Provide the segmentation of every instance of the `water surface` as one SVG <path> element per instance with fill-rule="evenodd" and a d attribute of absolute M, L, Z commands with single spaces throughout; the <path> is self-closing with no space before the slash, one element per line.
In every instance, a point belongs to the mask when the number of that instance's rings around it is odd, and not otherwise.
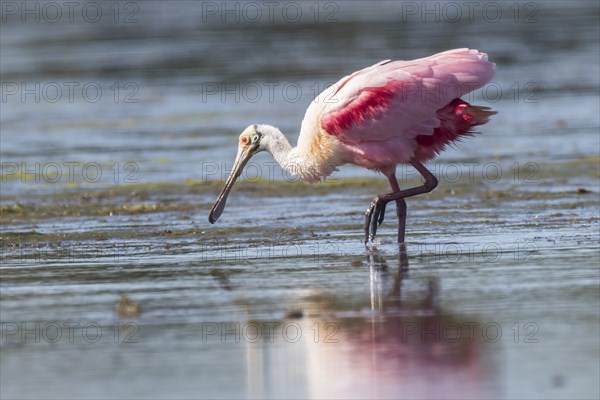
<path fill-rule="evenodd" d="M 597 2 L 501 2 L 453 17 L 454 2 L 439 2 L 435 14 L 426 14 L 422 2 L 384 2 L 376 5 L 347 2 L 316 3 L 296 3 L 304 14 L 297 22 L 289 15 L 251 21 L 239 12 L 239 21 L 220 17 L 219 3 L 141 2 L 119 3 L 118 21 L 109 5 L 102 5 L 103 17 L 94 24 L 76 13 L 73 21 L 22 21 L 19 14 L 2 16 L 0 64 L 3 94 L 0 125 L 2 158 L 0 304 L 2 330 L 0 370 L 2 398 L 598 398 L 600 365 L 599 284 L 599 87 Z M 408 264 L 398 256 L 393 206 L 380 229 L 376 248 L 366 249 L 362 242 L 362 213 L 375 195 L 388 190 L 384 177 L 346 165 L 329 180 L 314 187 L 285 175 L 266 154 L 258 156 L 248 167 L 217 225 L 209 225 L 206 216 L 232 164 L 238 134 L 249 124 L 260 122 L 276 124 L 295 142 L 304 111 L 317 92 L 348 73 L 387 58 L 411 59 L 454 47 L 472 47 L 488 52 L 498 69 L 493 83 L 466 99 L 499 111 L 480 134 L 445 152 L 428 166 L 441 180 L 435 192 L 408 201 Z M 412 168 L 398 167 L 401 187 L 420 184 Z M 135 315 L 118 314 L 121 293 L 142 309 Z M 54 102 L 56 86 L 63 90 Z"/>

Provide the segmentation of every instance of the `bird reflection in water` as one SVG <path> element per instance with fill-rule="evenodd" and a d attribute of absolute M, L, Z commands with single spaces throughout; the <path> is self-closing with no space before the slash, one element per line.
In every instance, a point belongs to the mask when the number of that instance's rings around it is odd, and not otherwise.
<path fill-rule="evenodd" d="M 302 307 L 313 310 L 320 309 L 318 313 L 305 313 L 303 318 L 295 321 L 305 334 L 300 343 L 276 343 L 261 345 L 261 390 L 249 394 L 265 397 L 278 397 L 299 394 L 307 398 L 482 398 L 498 396 L 497 387 L 498 375 L 493 366 L 498 364 L 490 347 L 486 346 L 481 334 L 481 325 L 476 318 L 468 319 L 444 310 L 439 303 L 440 283 L 437 277 L 410 277 L 405 251 L 400 251 L 397 274 L 391 264 L 378 250 L 370 250 L 366 257 L 370 278 L 370 308 L 365 295 L 364 308 L 354 313 L 336 312 L 339 307 L 335 300 L 320 302 L 317 306 L 308 299 Z M 265 366 L 265 359 L 278 359 L 277 365 Z M 313 332 L 316 326 L 320 331 L 316 337 Z M 253 380 L 252 386 L 256 390 L 257 382 Z M 257 365 L 248 364 L 250 370 Z"/>

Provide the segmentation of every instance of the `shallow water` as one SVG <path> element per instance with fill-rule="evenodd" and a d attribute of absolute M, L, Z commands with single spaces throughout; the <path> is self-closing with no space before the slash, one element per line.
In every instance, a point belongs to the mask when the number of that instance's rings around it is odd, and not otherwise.
<path fill-rule="evenodd" d="M 221 19 L 219 3 L 162 2 L 118 2 L 118 17 L 108 5 L 101 5 L 103 18 L 93 24 L 75 12 L 75 20 L 21 22 L 19 11 L 3 8 L 0 61 L 3 95 L 0 124 L 2 157 L 0 306 L 2 325 L 0 372 L 3 398 L 598 398 L 600 365 L 599 138 L 598 2 L 500 2 L 453 20 L 454 2 L 435 2 L 441 8 L 428 15 L 422 2 L 385 2 L 373 7 L 354 2 L 318 2 L 318 18 L 312 3 L 297 3 L 304 15 L 297 23 L 288 15 L 269 21 L 264 3 L 239 3 L 241 7 L 263 7 L 264 17 L 253 23 L 239 10 L 240 21 Z M 427 166 L 440 178 L 440 186 L 430 194 L 408 200 L 407 261 L 398 257 L 393 206 L 379 231 L 376 249 L 363 246 L 362 213 L 375 195 L 387 191 L 385 179 L 365 170 L 346 165 L 329 180 L 313 187 L 285 175 L 266 154 L 255 157 L 235 189 L 219 222 L 210 226 L 206 215 L 232 165 L 237 136 L 246 125 L 260 121 L 278 125 L 294 141 L 305 109 L 318 90 L 347 73 L 388 57 L 411 59 L 449 48 L 469 46 L 488 52 L 498 68 L 494 82 L 467 100 L 492 107 L 499 112 L 477 135 L 448 150 Z M 420 183 L 412 168 L 398 167 L 401 187 Z M 142 310 L 124 315 L 120 295 L 124 294 Z M 77 89 L 71 102 L 68 87 L 93 87 L 88 94 Z M 92 89 L 99 86 L 103 94 L 93 103 Z M 51 102 L 57 84 L 63 95 Z M 493 12 L 498 7 L 504 15 L 496 21 Z"/>

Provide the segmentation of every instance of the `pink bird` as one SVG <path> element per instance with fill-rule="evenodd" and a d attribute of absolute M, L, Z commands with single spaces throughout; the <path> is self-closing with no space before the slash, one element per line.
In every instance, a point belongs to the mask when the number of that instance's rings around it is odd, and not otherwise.
<path fill-rule="evenodd" d="M 242 132 L 233 169 L 209 215 L 209 221 L 214 224 L 223 212 L 229 192 L 249 159 L 258 152 L 269 151 L 284 170 L 309 182 L 317 182 L 327 177 L 341 165 L 350 163 L 383 173 L 390 183 L 393 192 L 376 196 L 366 212 L 364 225 L 365 243 L 373 240 L 383 220 L 387 203 L 395 201 L 399 221 L 398 243 L 405 242 L 406 205 L 405 198 L 432 191 L 438 184 L 437 178 L 422 164 L 432 159 L 448 145 L 462 138 L 473 134 L 472 128 L 486 123 L 493 112 L 487 107 L 480 107 L 469 104 L 460 97 L 488 83 L 494 75 L 495 64 L 488 61 L 487 54 L 466 48 L 447 51 L 424 58 L 408 61 L 383 61 L 345 77 L 325 90 L 310 104 L 303 119 L 297 147 L 293 148 L 278 128 L 268 125 L 251 125 Z M 422 186 L 401 190 L 395 175 L 396 166 L 402 163 L 412 165 L 426 181 Z"/>

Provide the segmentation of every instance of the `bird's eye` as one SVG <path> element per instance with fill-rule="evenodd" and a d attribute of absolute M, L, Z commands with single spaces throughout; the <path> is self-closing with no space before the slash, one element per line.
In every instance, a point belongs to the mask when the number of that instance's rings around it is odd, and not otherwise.
<path fill-rule="evenodd" d="M 248 136 L 244 136 L 240 138 L 240 143 L 243 145 L 247 145 L 249 142 L 249 138 Z"/>

